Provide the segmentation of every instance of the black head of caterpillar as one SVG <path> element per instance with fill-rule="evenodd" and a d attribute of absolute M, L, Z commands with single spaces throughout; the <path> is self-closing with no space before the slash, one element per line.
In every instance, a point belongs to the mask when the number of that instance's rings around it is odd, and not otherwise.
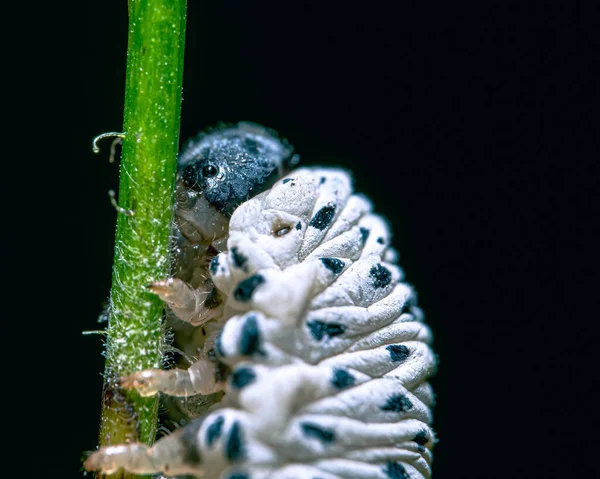
<path fill-rule="evenodd" d="M 200 194 L 215 208 L 228 217 L 238 205 L 252 196 L 271 187 L 273 183 L 298 163 L 299 157 L 293 154 L 293 149 L 286 140 L 279 138 L 276 133 L 254 123 L 241 122 L 234 126 L 224 127 L 201 134 L 189 142 L 179 158 L 178 171 L 179 184 Z"/>
<path fill-rule="evenodd" d="M 236 125 L 223 126 L 202 132 L 195 138 L 189 141 L 179 156 L 178 165 L 175 213 L 176 225 L 175 236 L 182 239 L 184 244 L 214 246 L 217 251 L 222 250 L 224 245 L 220 244 L 226 240 L 229 216 L 238 205 L 259 193 L 268 189 L 299 162 L 299 156 L 294 154 L 292 146 L 273 131 L 254 123 L 241 122 Z"/>

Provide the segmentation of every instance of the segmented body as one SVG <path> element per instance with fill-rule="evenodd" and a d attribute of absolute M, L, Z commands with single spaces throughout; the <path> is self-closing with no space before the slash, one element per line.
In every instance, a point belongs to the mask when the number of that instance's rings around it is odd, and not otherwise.
<path fill-rule="evenodd" d="M 385 221 L 370 212 L 372 205 L 363 197 L 352 195 L 349 176 L 341 170 L 301 169 L 277 184 L 272 190 L 242 205 L 230 221 L 229 251 L 213 260 L 213 281 L 227 295 L 226 314 L 239 313 L 227 321 L 217 343 L 218 355 L 233 368 L 222 410 L 212 413 L 198 433 L 200 447 L 211 464 L 210 457 L 221 456 L 234 467 L 223 476 L 242 473 L 250 477 L 430 477 L 431 420 L 432 391 L 426 381 L 435 369 L 435 358 L 428 344 L 432 338 L 410 286 L 402 282 L 403 272 L 393 263 L 397 255 L 389 248 L 390 234 Z M 218 423 L 223 422 L 220 444 L 211 435 Z M 232 448 L 238 434 L 243 447 Z M 223 471 L 206 469 L 217 478 Z"/>
<path fill-rule="evenodd" d="M 372 213 L 369 200 L 352 192 L 348 173 L 335 169 L 300 169 L 275 184 L 272 189 L 247 201 L 235 210 L 229 225 L 228 250 L 215 257 L 210 266 L 213 281 L 225 299 L 221 331 L 214 345 L 218 359 L 231 368 L 223 400 L 203 417 L 148 449 L 138 445 L 103 449 L 90 457 L 86 466 L 108 472 L 122 466 L 134 472 L 186 473 L 209 478 L 312 478 L 430 478 L 431 450 L 434 441 L 431 429 L 433 394 L 426 379 L 434 373 L 436 360 L 430 346 L 431 337 L 411 287 L 403 281 L 403 271 L 395 264 L 397 257 L 390 245 L 390 233 L 384 220 Z"/>

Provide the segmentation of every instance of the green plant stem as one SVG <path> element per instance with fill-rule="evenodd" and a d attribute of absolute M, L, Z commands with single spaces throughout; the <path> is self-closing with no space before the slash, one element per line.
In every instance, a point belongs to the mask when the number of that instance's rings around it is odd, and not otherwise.
<path fill-rule="evenodd" d="M 178 150 L 184 51 L 186 0 L 129 0 L 129 24 L 123 146 L 120 170 L 119 205 L 122 211 L 118 213 L 106 354 L 105 384 L 103 394 L 100 445 L 118 444 L 132 441 L 150 444 L 154 441 L 157 426 L 158 402 L 157 397 L 143 398 L 133 392 L 123 391 L 116 386 L 116 379 L 131 372 L 162 366 L 164 347 L 164 332 L 161 320 L 163 306 L 159 299 L 145 288 L 154 281 L 166 278 L 169 273 L 169 253 L 177 154 Z M 121 472 L 108 477 L 132 477 Z M 124 214 L 123 209 L 132 211 L 133 215 Z"/>

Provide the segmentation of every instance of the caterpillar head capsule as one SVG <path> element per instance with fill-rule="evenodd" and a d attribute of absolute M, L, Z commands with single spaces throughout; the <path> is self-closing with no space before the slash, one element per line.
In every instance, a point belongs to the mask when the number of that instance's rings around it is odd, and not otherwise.
<path fill-rule="evenodd" d="M 196 139 L 191 140 L 179 158 L 178 170 L 178 196 L 187 196 L 187 201 L 178 206 L 190 210 L 191 198 L 201 197 L 209 205 L 225 216 L 229 217 L 237 206 L 250 197 L 269 188 L 274 182 L 298 163 L 299 157 L 293 154 L 293 149 L 286 141 L 281 139 L 272 131 L 253 123 L 242 122 L 232 127 L 227 127 L 200 134 Z"/>

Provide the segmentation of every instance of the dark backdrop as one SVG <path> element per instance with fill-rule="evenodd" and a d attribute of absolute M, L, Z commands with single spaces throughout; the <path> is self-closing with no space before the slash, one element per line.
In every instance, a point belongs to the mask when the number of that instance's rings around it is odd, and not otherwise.
<path fill-rule="evenodd" d="M 295 146 L 305 165 L 339 165 L 354 170 L 356 189 L 367 194 L 393 225 L 395 247 L 433 330 L 441 365 L 433 383 L 437 396 L 434 425 L 439 437 L 433 470 L 436 478 L 591 477 L 592 435 L 596 405 L 591 393 L 597 380 L 593 327 L 598 315 L 581 304 L 597 297 L 589 286 L 592 268 L 583 248 L 599 218 L 586 208 L 594 201 L 598 169 L 598 7 L 589 2 L 394 2 L 341 3 L 327 2 L 205 2 L 189 0 L 181 140 L 219 121 L 253 120 L 275 129 Z M 10 433 L 24 436 L 12 444 L 32 455 L 23 467 L 48 471 L 46 477 L 79 477 L 80 454 L 96 445 L 103 361 L 99 336 L 82 337 L 80 331 L 93 329 L 110 286 L 115 216 L 106 192 L 118 185 L 117 166 L 108 164 L 106 151 L 97 157 L 91 153 L 91 139 L 101 132 L 121 130 L 127 22 L 125 0 L 58 4 L 29 31 L 40 44 L 25 62 L 27 84 L 11 95 L 17 102 L 40 97 L 21 111 L 15 123 L 24 138 L 15 143 L 22 155 L 14 174 L 4 175 L 16 219 L 7 225 L 8 246 L 2 250 L 7 270 L 24 274 L 8 301 L 11 326 L 9 367 L 25 384 L 18 387 L 19 414 L 6 414 Z"/>

